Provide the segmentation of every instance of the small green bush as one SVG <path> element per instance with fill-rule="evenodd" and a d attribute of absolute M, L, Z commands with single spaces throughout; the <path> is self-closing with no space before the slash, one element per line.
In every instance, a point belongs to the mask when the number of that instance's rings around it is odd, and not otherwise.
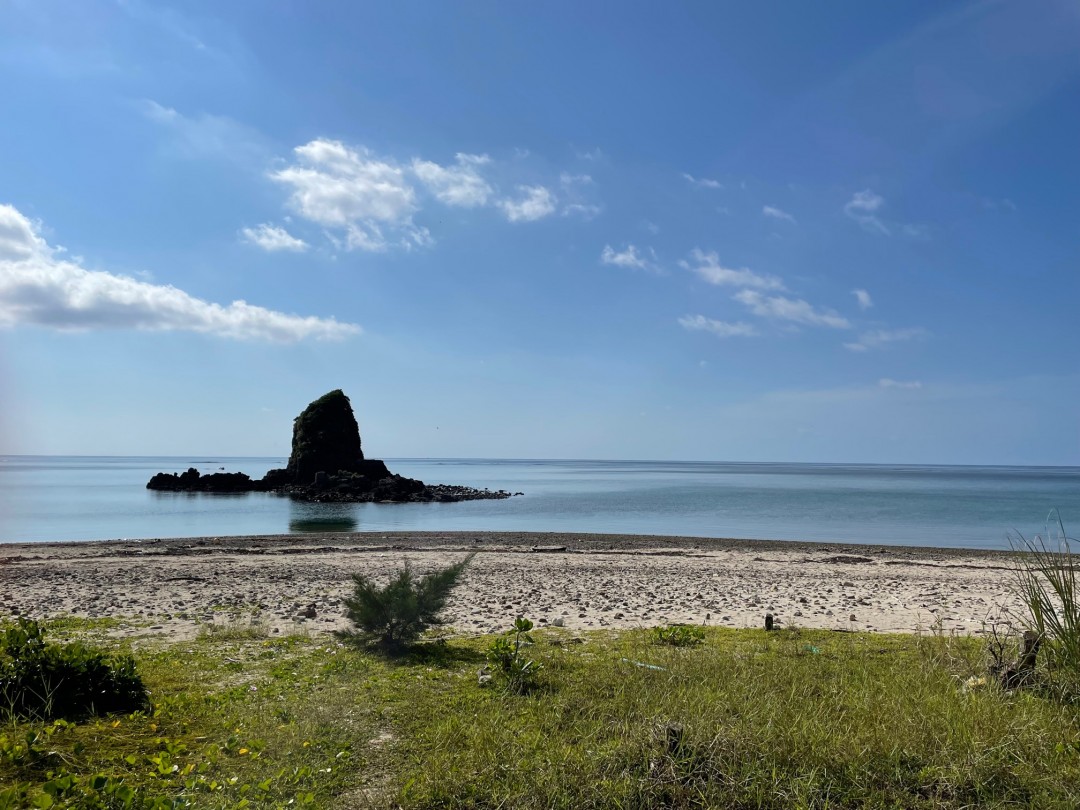
<path fill-rule="evenodd" d="M 702 643 L 705 637 L 704 630 L 699 627 L 684 625 L 672 625 L 665 627 L 657 627 L 653 629 L 653 637 L 656 642 L 677 647 L 685 647 L 694 646 Z"/>
<path fill-rule="evenodd" d="M 522 651 L 524 647 L 531 646 L 534 642 L 529 633 L 533 628 L 533 622 L 520 616 L 505 636 L 497 638 L 491 645 L 487 654 L 488 660 L 502 677 L 508 690 L 519 693 L 530 691 L 537 685 L 537 677 L 542 665 L 533 660 L 525 658 Z"/>
<path fill-rule="evenodd" d="M 7 711 L 18 717 L 35 718 L 76 718 L 97 714 L 137 711 L 148 707 L 147 693 L 131 655 L 112 657 L 77 643 L 59 645 L 46 643 L 42 627 L 34 620 L 20 618 L 15 624 L 5 629 L 0 637 L 0 711 Z"/>
<path fill-rule="evenodd" d="M 385 587 L 379 587 L 369 578 L 360 574 L 353 575 L 354 595 L 345 600 L 347 616 L 358 629 L 354 631 L 342 631 L 338 635 L 348 640 L 376 643 L 388 650 L 398 650 L 415 641 L 428 627 L 441 624 L 439 613 L 443 610 L 451 592 L 474 555 L 469 555 L 463 561 L 415 579 L 407 564 Z"/>

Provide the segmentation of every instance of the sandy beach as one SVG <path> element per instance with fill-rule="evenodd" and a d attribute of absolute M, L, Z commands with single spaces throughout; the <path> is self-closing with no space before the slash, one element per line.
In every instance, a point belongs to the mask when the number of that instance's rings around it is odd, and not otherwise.
<path fill-rule="evenodd" d="M 576 630 L 637 627 L 679 622 L 734 627 L 760 627 L 767 612 L 781 625 L 882 632 L 927 631 L 936 627 L 948 633 L 977 634 L 1011 609 L 1009 558 L 1002 552 L 902 547 L 618 535 L 499 533 L 378 533 L 364 533 L 0 545 L 0 615 L 111 617 L 123 620 L 116 635 L 190 638 L 205 624 L 258 623 L 270 633 L 325 632 L 345 627 L 342 600 L 350 591 L 353 572 L 383 578 L 407 562 L 418 573 L 477 553 L 446 613 L 449 628 L 460 633 L 483 633 L 505 629 L 517 614 L 524 614 L 543 626 L 557 624 Z"/>

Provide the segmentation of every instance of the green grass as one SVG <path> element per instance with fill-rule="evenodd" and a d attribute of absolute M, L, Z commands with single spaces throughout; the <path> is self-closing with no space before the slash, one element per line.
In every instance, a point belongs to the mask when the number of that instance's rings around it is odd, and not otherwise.
<path fill-rule="evenodd" d="M 164 807 L 179 799 L 194 807 L 447 807 L 581 808 L 595 807 L 848 808 L 1075 807 L 1080 791 L 1080 709 L 1028 693 L 1007 694 L 993 687 L 966 692 L 963 681 L 984 671 L 981 642 L 972 639 L 797 631 L 774 632 L 708 629 L 702 644 L 686 648 L 656 643 L 650 631 L 602 632 L 575 637 L 567 631 L 541 630 L 528 654 L 543 665 L 539 688 L 522 696 L 476 683 L 490 637 L 429 644 L 397 662 L 320 637 L 258 638 L 233 633 L 169 645 L 141 640 L 135 653 L 154 705 L 152 713 L 56 726 L 5 721 L 0 727 L 0 788 L 22 784 L 30 803 L 56 773 L 76 774 L 83 784 L 99 773 L 135 791 L 131 803 L 160 796 Z M 682 727 L 679 745 L 668 746 L 668 726 Z M 27 752 L 26 733 L 39 735 Z"/>

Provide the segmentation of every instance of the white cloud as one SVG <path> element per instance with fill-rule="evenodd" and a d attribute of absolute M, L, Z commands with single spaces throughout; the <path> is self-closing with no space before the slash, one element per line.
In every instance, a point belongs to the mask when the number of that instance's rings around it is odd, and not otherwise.
<path fill-rule="evenodd" d="M 433 162 L 417 158 L 412 161 L 412 171 L 440 202 L 452 206 L 470 208 L 486 205 L 493 194 L 493 188 L 483 179 L 477 168 L 489 164 L 491 160 L 488 155 L 476 155 L 457 153 L 455 166 L 445 167 Z"/>
<path fill-rule="evenodd" d="M 650 248 L 648 252 L 651 259 L 642 254 L 635 245 L 629 244 L 625 250 L 620 253 L 609 245 L 604 246 L 600 259 L 603 264 L 632 269 L 641 269 L 653 272 L 660 272 L 661 268 L 657 265 L 655 252 Z"/>
<path fill-rule="evenodd" d="M 864 311 L 874 306 L 870 293 L 863 289 L 855 289 L 850 292 L 856 297 L 859 308 Z"/>
<path fill-rule="evenodd" d="M 133 329 L 153 331 L 188 331 L 238 339 L 292 342 L 308 338 L 335 340 L 361 333 L 358 326 L 329 319 L 291 315 L 236 301 L 226 306 L 198 299 L 173 286 L 152 284 L 114 273 L 86 270 L 76 261 L 60 258 L 60 250 L 49 246 L 39 233 L 38 227 L 11 205 L 0 205 L 0 326 L 38 325 L 68 331 L 99 329 Z"/>
<path fill-rule="evenodd" d="M 362 146 L 350 146 L 340 141 L 318 138 L 295 148 L 293 160 L 270 171 L 269 177 L 289 189 L 288 206 L 301 217 L 324 228 L 329 241 L 341 250 L 385 251 L 391 248 L 410 250 L 434 244 L 430 231 L 413 220 L 433 200 L 448 206 L 463 208 L 496 207 L 512 223 L 544 219 L 560 210 L 563 215 L 590 219 L 601 213 L 601 206 L 581 197 L 580 191 L 593 185 L 590 175 L 563 172 L 558 176 L 562 191 L 558 195 L 547 185 L 517 185 L 513 196 L 502 196 L 486 176 L 493 159 L 485 154 L 457 153 L 453 164 L 443 165 L 417 156 L 405 163 L 391 157 L 377 155 Z"/>
<path fill-rule="evenodd" d="M 344 227 L 357 220 L 391 224 L 406 223 L 417 208 L 414 188 L 407 182 L 403 169 L 392 162 L 378 159 L 365 149 L 354 150 L 337 141 L 317 139 L 294 149 L 298 163 L 271 173 L 271 178 L 291 188 L 290 205 L 300 216 L 324 226 Z"/>
<path fill-rule="evenodd" d="M 784 290 L 784 285 L 781 280 L 775 277 L 756 273 L 748 268 L 732 269 L 721 266 L 716 251 L 705 252 L 696 247 L 691 253 L 692 264 L 686 261 L 680 261 L 681 266 L 692 271 L 708 283 L 720 286 L 729 286 L 744 287 L 768 290 Z"/>
<path fill-rule="evenodd" d="M 309 246 L 305 241 L 293 236 L 283 228 L 263 223 L 254 228 L 246 227 L 239 231 L 243 241 L 256 246 L 268 252 L 286 251 L 295 252 L 302 252 L 307 250 Z"/>
<path fill-rule="evenodd" d="M 890 235 L 890 230 L 875 213 L 884 205 L 884 199 L 879 195 L 867 189 L 855 193 L 850 201 L 846 203 L 843 210 L 846 215 L 858 223 L 867 231 L 886 235 Z"/>
<path fill-rule="evenodd" d="M 890 343 L 907 341 L 926 337 L 929 333 L 921 327 L 913 327 L 894 330 L 875 330 L 862 333 L 856 342 L 844 344 L 845 348 L 853 351 L 864 352 L 874 348 L 879 348 Z"/>
<path fill-rule="evenodd" d="M 504 199 L 498 202 L 507 219 L 511 222 L 534 221 L 550 215 L 556 210 L 556 199 L 554 194 L 547 188 L 543 186 L 522 186 L 516 187 L 521 196 L 518 200 Z"/>
<path fill-rule="evenodd" d="M 797 224 L 796 219 L 790 214 L 776 207 L 766 205 L 763 207 L 762 212 L 764 216 L 789 222 L 793 224 Z"/>
<path fill-rule="evenodd" d="M 776 296 L 767 296 L 754 290 L 745 289 L 735 294 L 734 299 L 748 307 L 752 313 L 760 317 L 789 321 L 802 324 L 844 329 L 850 327 L 850 321 L 834 312 L 817 310 L 805 300 Z"/>
<path fill-rule="evenodd" d="M 878 384 L 880 388 L 907 389 L 918 389 L 922 388 L 922 381 L 899 381 L 887 378 L 881 378 Z"/>
<path fill-rule="evenodd" d="M 692 331 L 706 331 L 718 337 L 747 336 L 754 336 L 758 334 L 756 330 L 752 325 L 741 322 L 731 323 L 707 318 L 702 315 L 686 315 L 678 319 L 678 323 L 685 329 Z"/>
<path fill-rule="evenodd" d="M 692 184 L 703 187 L 713 189 L 721 189 L 724 187 L 722 183 L 713 179 L 705 178 L 698 178 L 688 173 L 683 173 L 682 177 Z"/>

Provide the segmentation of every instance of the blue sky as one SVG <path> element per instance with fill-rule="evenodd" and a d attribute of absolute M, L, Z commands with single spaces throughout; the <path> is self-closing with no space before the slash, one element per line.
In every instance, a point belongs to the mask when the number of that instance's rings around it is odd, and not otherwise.
<path fill-rule="evenodd" d="M 14 0 L 0 8 L 0 453 L 287 455 L 292 419 L 308 401 L 338 386 L 351 396 L 369 456 L 626 458 L 924 463 L 1080 464 L 1080 342 L 1075 324 L 1080 291 L 1080 2 L 1017 3 L 443 3 L 187 2 Z"/>

